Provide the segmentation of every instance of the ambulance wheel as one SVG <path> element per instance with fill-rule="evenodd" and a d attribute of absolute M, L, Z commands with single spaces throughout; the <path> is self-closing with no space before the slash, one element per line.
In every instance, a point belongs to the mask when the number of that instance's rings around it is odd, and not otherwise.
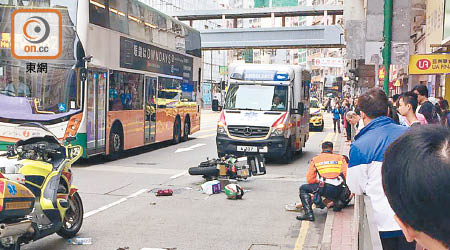
<path fill-rule="evenodd" d="M 323 132 L 324 128 L 324 124 L 322 123 L 323 124 L 319 127 L 319 131 L 322 132 Z"/>
<path fill-rule="evenodd" d="M 84 216 L 83 206 L 81 198 L 77 192 L 70 196 L 69 197 L 69 208 L 66 212 L 62 227 L 60 229 L 57 233 L 60 236 L 67 239 L 72 238 L 78 233 L 81 228 L 83 221 L 83 214 Z"/>
<path fill-rule="evenodd" d="M 291 139 L 289 139 L 289 141 L 286 147 L 286 150 L 282 157 L 282 162 L 285 164 L 289 164 L 291 162 L 292 158 L 291 141 Z"/>
<path fill-rule="evenodd" d="M 303 148 L 299 148 L 301 149 L 297 151 L 296 150 L 295 155 L 300 156 L 298 155 L 302 155 L 303 151 Z"/>

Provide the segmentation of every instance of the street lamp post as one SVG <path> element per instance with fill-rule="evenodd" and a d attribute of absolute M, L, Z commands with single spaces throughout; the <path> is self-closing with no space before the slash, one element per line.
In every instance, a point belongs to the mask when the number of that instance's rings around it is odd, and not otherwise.
<path fill-rule="evenodd" d="M 384 81 L 384 90 L 387 96 L 389 93 L 389 81 L 391 58 L 391 51 L 392 29 L 393 7 L 393 0 L 385 0 L 384 3 L 384 35 L 383 33 L 385 45 L 383 51 L 383 62 L 386 74 Z"/>

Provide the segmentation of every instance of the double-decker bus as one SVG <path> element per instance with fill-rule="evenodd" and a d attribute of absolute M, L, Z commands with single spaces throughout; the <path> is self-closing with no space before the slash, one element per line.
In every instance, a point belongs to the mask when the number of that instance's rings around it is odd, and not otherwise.
<path fill-rule="evenodd" d="M 6 150 L 7 146 L 17 141 L 16 126 L 26 122 L 38 122 L 44 125 L 59 138 L 76 137 L 74 144 L 83 146 L 84 157 L 103 154 L 115 159 L 124 150 L 158 142 L 171 140 L 175 143 L 188 139 L 188 135 L 200 130 L 200 112 L 197 97 L 201 74 L 201 47 L 200 33 L 186 25 L 136 0 L 0 0 L 0 150 Z M 11 34 L 11 21 L 16 10 L 27 10 L 38 13 L 42 10 L 49 10 L 60 13 L 61 21 L 61 51 L 57 59 L 18 59 L 12 52 L 12 48 L 15 44 L 13 36 L 19 37 L 24 34 Z M 38 35 L 41 30 L 52 27 L 39 26 L 40 19 L 27 22 L 23 30 Z M 29 134 L 21 136 L 34 136 Z"/>

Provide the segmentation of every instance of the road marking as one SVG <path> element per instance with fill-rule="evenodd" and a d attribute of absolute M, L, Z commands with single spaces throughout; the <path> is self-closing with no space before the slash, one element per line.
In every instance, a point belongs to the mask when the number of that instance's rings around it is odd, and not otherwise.
<path fill-rule="evenodd" d="M 167 169 L 148 167 L 147 168 L 143 167 L 135 167 L 121 166 L 105 164 L 100 164 L 102 165 L 97 165 L 92 167 L 86 168 L 79 168 L 76 170 L 81 171 L 92 171 L 113 172 L 121 173 L 134 174 L 146 174 L 167 175 L 174 175 L 179 173 L 179 169 Z"/>
<path fill-rule="evenodd" d="M 294 250 L 302 250 L 303 248 L 309 227 L 310 223 L 309 221 L 302 221 L 301 226 L 299 233 L 299 235 L 296 241 L 295 247 Z"/>
<path fill-rule="evenodd" d="M 184 171 L 180 173 L 172 176 L 171 175 L 170 179 L 175 179 L 182 176 L 187 174 L 187 171 Z"/>
<path fill-rule="evenodd" d="M 142 248 L 139 250 L 167 250 L 170 248 Z"/>
<path fill-rule="evenodd" d="M 106 205 L 99 208 L 86 213 L 85 213 L 83 217 L 84 219 L 96 214 L 110 208 L 126 201 L 129 199 L 134 198 L 143 193 L 149 191 L 148 189 L 142 189 L 124 198 L 122 198 L 112 203 Z"/>
<path fill-rule="evenodd" d="M 212 134 L 210 134 L 196 137 L 196 138 L 201 139 L 211 137 L 216 136 L 216 133 Z"/>
<path fill-rule="evenodd" d="M 201 144 L 196 144 L 192 146 L 185 148 L 180 148 L 175 151 L 175 153 L 185 152 L 187 151 L 191 151 L 195 149 L 196 148 L 203 146 L 207 145 L 206 144 L 200 143 Z"/>
<path fill-rule="evenodd" d="M 332 140 L 334 133 L 331 132 L 327 134 L 325 138 L 324 138 L 322 142 L 331 141 L 332 141 Z"/>
<path fill-rule="evenodd" d="M 336 143 L 338 138 L 338 136 L 342 135 L 340 133 L 336 133 L 334 137 L 333 142 Z"/>

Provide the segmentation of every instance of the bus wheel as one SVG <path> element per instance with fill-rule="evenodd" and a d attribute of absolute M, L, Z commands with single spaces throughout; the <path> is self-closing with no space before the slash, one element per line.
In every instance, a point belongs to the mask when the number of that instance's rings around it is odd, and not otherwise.
<path fill-rule="evenodd" d="M 181 138 L 181 127 L 180 120 L 177 118 L 175 121 L 173 131 L 173 138 L 172 143 L 174 144 L 178 144 L 180 142 Z"/>
<path fill-rule="evenodd" d="M 110 160 L 115 160 L 119 158 L 122 150 L 123 150 L 123 142 L 122 144 L 123 139 L 119 130 L 117 127 L 115 127 L 111 130 L 110 134 L 109 143 L 109 155 L 106 157 Z"/>
<path fill-rule="evenodd" d="M 183 134 L 182 141 L 187 141 L 188 139 L 188 137 L 190 133 L 190 123 L 189 119 L 186 119 L 185 123 L 184 124 Z"/>

